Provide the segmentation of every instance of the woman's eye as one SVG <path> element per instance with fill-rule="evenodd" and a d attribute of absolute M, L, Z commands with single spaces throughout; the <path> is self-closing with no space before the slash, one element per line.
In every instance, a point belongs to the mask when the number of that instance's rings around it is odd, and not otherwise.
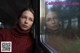
<path fill-rule="evenodd" d="M 26 16 L 22 16 L 21 18 L 26 18 Z"/>
<path fill-rule="evenodd" d="M 45 21 L 51 21 L 51 18 L 49 18 Z"/>
<path fill-rule="evenodd" d="M 31 18 L 28 19 L 31 21 L 33 21 L 33 19 Z"/>

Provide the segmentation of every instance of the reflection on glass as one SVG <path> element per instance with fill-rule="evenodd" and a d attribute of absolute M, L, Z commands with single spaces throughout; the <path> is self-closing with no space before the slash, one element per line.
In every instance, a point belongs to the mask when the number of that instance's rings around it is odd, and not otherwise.
<path fill-rule="evenodd" d="M 69 6 L 67 2 L 70 2 L 66 0 L 60 0 L 62 1 L 58 0 L 57 2 L 59 2 L 57 4 L 59 5 L 52 5 L 52 6 L 48 4 L 47 6 L 46 4 L 46 6 L 48 10 L 46 12 L 46 8 L 45 11 L 45 19 L 42 19 L 42 23 L 41 24 L 42 28 L 41 28 L 45 36 L 44 35 L 45 39 L 43 38 L 45 41 L 42 41 L 47 43 L 45 44 L 47 44 L 57 51 L 57 52 L 62 53 L 80 53 L 80 31 L 79 33 L 80 29 L 80 13 L 79 15 L 80 11 L 79 9 L 80 9 L 79 5 L 80 7 L 80 3 L 78 6 L 77 4 L 76 6 L 75 1 L 71 1 L 75 4 L 73 5 L 72 3 L 69 3 Z M 63 1 L 64 2 L 62 6 L 61 3 L 59 3 Z M 48 1 L 46 2 L 51 2 L 49 1 Z M 76 0 L 78 1 L 80 0 Z M 54 0 L 53 2 L 55 2 Z"/>

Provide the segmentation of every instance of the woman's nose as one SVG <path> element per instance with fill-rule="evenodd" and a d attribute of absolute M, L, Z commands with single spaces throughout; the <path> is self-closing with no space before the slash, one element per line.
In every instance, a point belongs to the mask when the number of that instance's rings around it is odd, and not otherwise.
<path fill-rule="evenodd" d="M 50 21 L 54 24 L 55 22 L 55 20 Z"/>
<path fill-rule="evenodd" d="M 28 20 L 26 18 L 25 23 L 28 24 Z"/>

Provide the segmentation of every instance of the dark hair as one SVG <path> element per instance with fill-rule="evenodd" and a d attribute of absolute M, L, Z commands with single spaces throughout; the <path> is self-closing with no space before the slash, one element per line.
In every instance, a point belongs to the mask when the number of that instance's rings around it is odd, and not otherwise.
<path fill-rule="evenodd" d="M 24 11 L 29 10 L 34 16 L 34 10 L 32 8 L 28 7 L 25 8 L 21 10 L 19 15 L 18 18 L 19 19 L 21 15 Z"/>

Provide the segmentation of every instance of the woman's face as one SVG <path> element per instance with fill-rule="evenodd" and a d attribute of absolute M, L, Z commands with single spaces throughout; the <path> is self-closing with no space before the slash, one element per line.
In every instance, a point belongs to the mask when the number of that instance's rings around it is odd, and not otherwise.
<path fill-rule="evenodd" d="M 57 30 L 59 27 L 59 22 L 58 17 L 56 12 L 49 12 L 46 17 L 46 27 L 51 30 Z"/>
<path fill-rule="evenodd" d="M 27 30 L 31 28 L 33 24 L 34 20 L 34 16 L 32 12 L 28 10 L 27 10 L 23 12 L 19 19 L 19 25 L 22 30 Z"/>

